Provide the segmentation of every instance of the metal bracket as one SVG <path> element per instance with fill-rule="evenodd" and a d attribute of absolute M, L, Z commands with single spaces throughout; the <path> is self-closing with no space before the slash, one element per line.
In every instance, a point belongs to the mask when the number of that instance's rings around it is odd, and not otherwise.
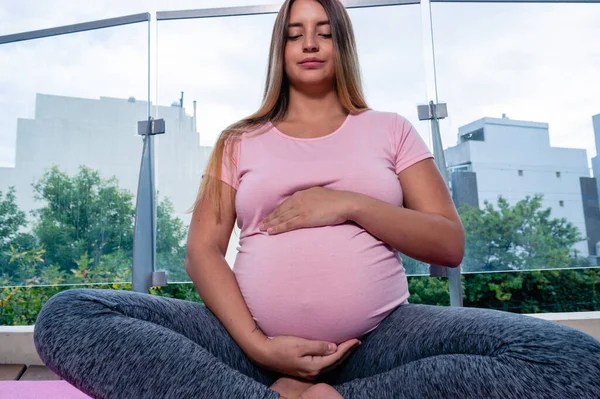
<path fill-rule="evenodd" d="M 446 103 L 435 104 L 432 100 L 429 104 L 419 105 L 417 106 L 418 116 L 419 120 L 424 120 L 443 119 L 448 116 L 447 105 Z"/>
<path fill-rule="evenodd" d="M 164 119 L 153 119 L 151 116 L 148 120 L 140 121 L 138 123 L 138 135 L 145 136 L 152 135 L 165 134 L 165 123 Z"/>
<path fill-rule="evenodd" d="M 154 271 L 156 272 L 152 272 L 152 286 L 156 287 L 157 286 L 167 286 L 168 274 L 166 271 Z"/>

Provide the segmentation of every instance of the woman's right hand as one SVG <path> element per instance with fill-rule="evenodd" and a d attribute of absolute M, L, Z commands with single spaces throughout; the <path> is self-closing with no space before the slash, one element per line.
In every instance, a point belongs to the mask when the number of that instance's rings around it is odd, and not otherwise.
<path fill-rule="evenodd" d="M 291 336 L 281 336 L 271 339 L 265 339 L 260 351 L 260 356 L 254 360 L 263 367 L 290 376 L 311 380 L 323 373 L 331 370 L 340 365 L 361 342 L 357 339 L 350 339 L 338 345 L 322 341 L 313 341 Z"/>

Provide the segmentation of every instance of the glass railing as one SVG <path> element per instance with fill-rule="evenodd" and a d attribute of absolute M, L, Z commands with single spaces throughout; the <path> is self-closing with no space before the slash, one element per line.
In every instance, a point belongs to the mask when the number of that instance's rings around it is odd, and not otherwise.
<path fill-rule="evenodd" d="M 424 71 L 424 61 L 422 44 L 421 9 L 420 5 L 395 6 L 351 9 L 349 11 L 355 34 L 365 94 L 369 106 L 376 110 L 400 113 L 413 124 L 431 150 L 432 148 L 429 122 L 419 120 L 417 113 L 417 105 L 427 103 L 426 88 L 426 75 Z M 401 254 L 404 266 L 408 275 L 421 275 L 429 273 L 429 265 Z M 377 21 L 377 29 L 374 29 L 373 21 Z"/>
<path fill-rule="evenodd" d="M 600 212 L 596 176 L 600 176 L 600 164 L 595 156 L 600 137 L 600 104 L 596 38 L 600 36 L 600 4 L 431 2 L 431 19 L 421 4 L 349 9 L 356 36 L 365 93 L 370 108 L 404 114 L 433 150 L 430 121 L 419 121 L 416 107 L 431 101 L 447 104 L 449 116 L 439 121 L 451 192 L 467 233 L 466 255 L 461 267 L 464 305 L 495 308 L 523 313 L 562 311 L 599 310 Z M 0 44 L 0 115 L 5 127 L 0 133 L 0 302 L 3 306 L 17 296 L 17 287 L 75 286 L 114 283 L 118 289 L 131 282 L 134 217 L 142 142 L 137 133 L 137 122 L 148 118 L 148 90 L 154 99 L 149 115 L 166 121 L 166 134 L 154 136 L 156 193 L 156 270 L 168 271 L 169 291 L 179 290 L 174 283 L 190 281 L 183 265 L 191 209 L 212 147 L 223 128 L 255 111 L 261 103 L 274 13 L 254 15 L 159 20 L 151 31 L 149 66 L 149 22 Z M 401 254 L 410 282 L 413 302 L 448 304 L 448 280 L 429 277 L 429 266 Z M 234 229 L 226 257 L 231 267 L 235 263 L 239 233 Z M 182 0 L 169 5 L 171 9 L 192 9 L 198 5 Z M 187 285 L 173 296 L 191 298 L 194 288 Z M 39 297 L 22 298 L 20 303 L 39 307 Z M 251 5 L 235 1 L 204 6 Z M 149 6 L 152 11 L 161 9 L 158 1 Z M 135 7 L 122 12 L 140 12 Z"/>
<path fill-rule="evenodd" d="M 597 95 L 600 79 L 596 73 L 598 44 L 594 39 L 599 33 L 600 4 L 499 4 L 431 3 L 438 99 L 448 104 L 449 117 L 441 122 L 444 141 L 446 161 L 453 185 L 452 190 L 458 204 L 467 235 L 466 256 L 462 266 L 464 273 L 586 267 L 596 266 L 596 246 L 600 239 L 597 183 L 590 173 L 591 158 L 597 152 L 594 143 L 600 141 L 600 129 L 594 134 L 591 116 L 600 113 L 600 101 Z"/>
<path fill-rule="evenodd" d="M 172 110 L 155 112 L 158 118 L 168 115 L 167 134 L 158 137 L 156 169 L 158 198 L 157 268 L 169 272 L 169 281 L 190 281 L 183 268 L 184 247 L 182 239 L 187 232 L 190 216 L 187 212 L 194 201 L 208 155 L 218 136 L 225 127 L 257 110 L 260 105 L 265 82 L 269 46 L 275 14 L 158 21 L 157 38 L 158 103 L 173 103 Z M 420 42 L 420 6 L 412 5 L 349 10 L 357 40 L 365 93 L 371 107 L 378 110 L 398 112 L 406 116 L 420 131 L 426 141 L 430 141 L 428 124 L 417 119 L 416 105 L 426 102 L 422 52 Z M 235 228 L 225 257 L 230 266 L 234 266 L 239 240 L 239 230 Z M 172 43 L 185 41 L 204 43 L 202 47 L 185 51 L 173 50 Z M 409 258 L 404 258 L 410 273 L 425 273 L 428 266 Z M 219 41 L 201 41 L 218 31 Z M 373 32 L 371 23 L 374 19 L 378 21 L 378 33 Z M 168 201 L 171 206 L 169 219 L 166 207 L 160 201 Z M 178 228 L 161 228 L 161 224 L 176 226 Z M 382 33 L 386 39 L 381 45 Z"/>
<path fill-rule="evenodd" d="M 170 108 L 152 110 L 155 117 L 166 119 L 166 133 L 157 138 L 156 155 L 156 185 L 158 193 L 157 248 L 157 268 L 168 272 L 169 282 L 191 281 L 184 269 L 185 241 L 191 216 L 189 212 L 194 202 L 210 152 L 220 132 L 230 124 L 254 112 L 259 107 L 266 74 L 270 34 L 275 18 L 275 14 L 159 21 L 157 31 L 157 74 L 158 102 L 173 104 Z M 240 231 L 236 228 L 232 234 L 226 258 L 230 266 L 234 264 Z M 176 50 L 172 43 L 202 43 L 202 46 L 192 46 L 184 51 Z M 205 40 L 218 35 L 219 40 Z"/>
<path fill-rule="evenodd" d="M 59 27 L 44 37 L 0 44 L 1 73 L 0 78 L 0 118 L 3 122 L 0 138 L 2 145 L 0 175 L 0 287 L 69 285 L 130 282 L 135 204 L 142 141 L 137 134 L 137 121 L 148 119 L 148 22 L 138 23 L 148 16 L 140 15 L 113 22 L 120 25 L 95 29 L 102 21 L 92 22 L 87 31 L 64 35 Z"/>

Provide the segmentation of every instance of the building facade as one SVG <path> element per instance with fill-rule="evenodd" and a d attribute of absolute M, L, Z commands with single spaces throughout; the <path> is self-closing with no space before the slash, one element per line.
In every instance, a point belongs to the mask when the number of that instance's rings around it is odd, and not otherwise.
<path fill-rule="evenodd" d="M 459 128 L 457 140 L 458 144 L 445 150 L 446 161 L 451 178 L 452 191 L 456 201 L 469 203 L 483 208 L 485 200 L 497 206 L 498 196 L 504 196 L 512 206 L 519 201 L 535 194 L 543 194 L 542 208 L 551 208 L 551 218 L 565 218 L 578 228 L 582 236 L 590 238 L 577 244 L 573 248 L 581 256 L 596 255 L 595 246 L 600 239 L 599 230 L 595 228 L 593 219 L 598 217 L 597 191 L 590 187 L 590 181 L 594 187 L 596 182 L 590 176 L 585 149 L 557 148 L 550 145 L 548 124 L 534 122 L 511 120 L 505 116 L 501 118 L 483 118 Z"/>

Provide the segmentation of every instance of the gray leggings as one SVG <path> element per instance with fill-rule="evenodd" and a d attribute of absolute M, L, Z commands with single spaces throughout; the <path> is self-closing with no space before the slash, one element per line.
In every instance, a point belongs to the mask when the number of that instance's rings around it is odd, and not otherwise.
<path fill-rule="evenodd" d="M 362 398 L 600 398 L 600 343 L 582 332 L 551 322 L 516 314 L 473 308 L 453 308 L 407 304 L 400 306 L 375 330 L 363 339 L 363 344 L 337 369 L 322 377 L 347 399 Z M 245 398 L 278 398 L 278 393 L 267 388 L 280 376 L 256 366 L 247 358 L 214 315 L 204 306 L 197 303 L 124 291 L 85 289 L 63 291 L 51 298 L 43 308 L 36 322 L 34 338 L 38 353 L 49 368 L 93 398 Z"/>

